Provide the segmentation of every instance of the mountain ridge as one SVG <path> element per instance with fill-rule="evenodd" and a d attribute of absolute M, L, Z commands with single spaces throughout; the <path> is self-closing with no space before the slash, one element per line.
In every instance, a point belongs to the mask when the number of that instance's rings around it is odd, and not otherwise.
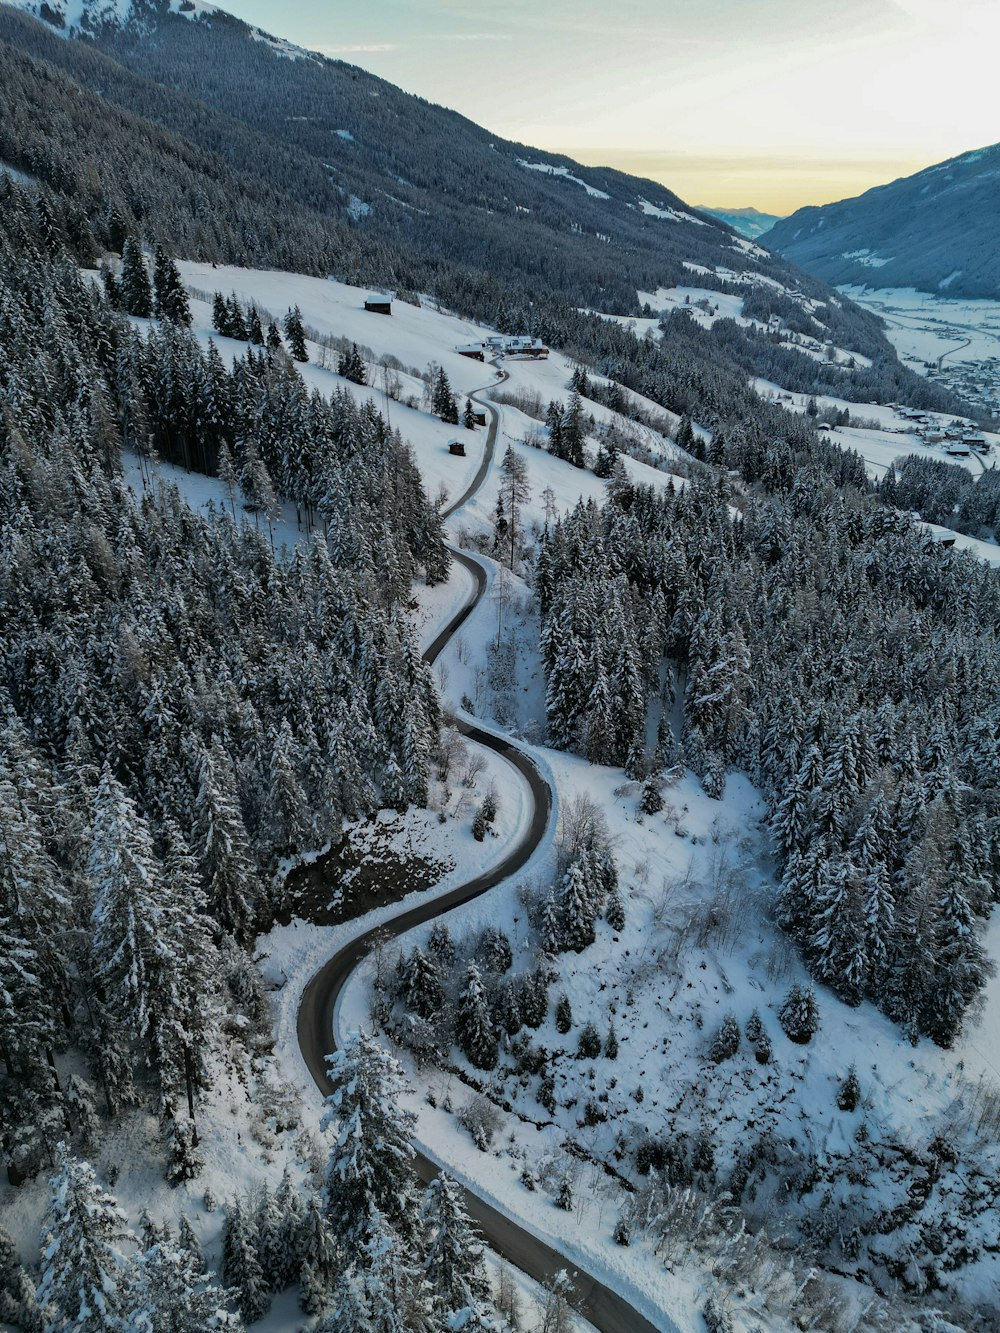
<path fill-rule="evenodd" d="M 975 149 L 836 203 L 803 208 L 777 223 L 765 236 L 767 245 L 826 281 L 839 285 L 906 287 L 970 298 L 1000 298 L 1000 252 L 996 245 L 996 217 L 1000 204 L 1000 143 Z"/>

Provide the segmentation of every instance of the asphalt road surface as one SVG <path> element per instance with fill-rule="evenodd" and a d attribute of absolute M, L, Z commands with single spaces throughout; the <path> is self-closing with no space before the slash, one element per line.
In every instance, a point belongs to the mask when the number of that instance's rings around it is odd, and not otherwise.
<path fill-rule="evenodd" d="M 356 937 L 326 962 L 304 989 L 297 1017 L 297 1035 L 302 1055 L 318 1087 L 325 1096 L 330 1090 L 325 1057 L 335 1049 L 334 1013 L 338 997 L 358 964 L 371 950 L 377 939 L 394 938 L 483 894 L 523 868 L 545 836 L 552 808 L 551 790 L 531 758 L 508 741 L 458 718 L 456 728 L 471 741 L 489 748 L 516 767 L 529 785 L 533 804 L 532 819 L 520 840 L 496 866 L 444 894 L 420 903 Z M 670 1321 L 654 1326 L 622 1298 L 466 1187 L 465 1204 L 490 1248 L 542 1285 L 564 1268 L 574 1281 L 573 1306 L 603 1333 L 662 1333 L 675 1327 Z M 425 661 L 432 663 L 482 599 L 486 586 L 486 570 L 478 560 L 456 549 L 452 554 L 474 577 L 474 591 L 424 653 Z M 482 461 L 468 489 L 443 513 L 450 514 L 466 503 L 479 490 L 489 470 L 495 449 L 500 414 L 487 400 L 479 399 L 491 415 Z M 414 1163 L 419 1178 L 427 1183 L 438 1173 L 438 1165 L 418 1151 Z"/>

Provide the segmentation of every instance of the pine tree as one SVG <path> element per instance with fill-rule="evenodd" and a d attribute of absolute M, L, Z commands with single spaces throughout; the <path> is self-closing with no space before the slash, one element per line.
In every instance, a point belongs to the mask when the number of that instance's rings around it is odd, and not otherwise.
<path fill-rule="evenodd" d="M 23 1266 L 11 1235 L 0 1225 L 0 1322 L 10 1325 L 24 1333 L 43 1333 L 43 1323 L 36 1299 L 34 1286 Z"/>
<path fill-rule="evenodd" d="M 818 1029 L 818 1008 L 812 986 L 804 987 L 796 983 L 792 985 L 779 1011 L 778 1018 L 782 1029 L 791 1040 L 799 1044 L 807 1044 Z"/>
<path fill-rule="evenodd" d="M 282 350 L 283 344 L 280 331 L 274 321 L 270 321 L 266 333 L 266 346 L 272 353 Z"/>
<path fill-rule="evenodd" d="M 318 1333 L 379 1333 L 373 1319 L 370 1305 L 363 1280 L 354 1266 L 339 1275 L 333 1289 L 329 1308 L 318 1326 Z"/>
<path fill-rule="evenodd" d="M 581 1030 L 578 1042 L 577 1057 L 585 1059 L 596 1059 L 601 1053 L 601 1038 L 596 1026 L 589 1020 Z"/>
<path fill-rule="evenodd" d="M 458 412 L 456 402 L 446 373 L 443 367 L 439 367 L 435 381 L 432 396 L 432 412 L 447 424 L 458 424 Z"/>
<path fill-rule="evenodd" d="M 617 1059 L 619 1047 L 618 1039 L 613 1019 L 610 1019 L 608 1033 L 605 1042 L 604 1053 L 607 1058 L 612 1060 Z"/>
<path fill-rule="evenodd" d="M 207 1281 L 199 1260 L 172 1238 L 162 1238 L 138 1257 L 125 1301 L 126 1327 L 148 1333 L 202 1333 L 206 1330 L 222 1328 L 240 1329 L 243 1322 L 227 1308 L 228 1293 Z"/>
<path fill-rule="evenodd" d="M 339 1266 L 337 1240 L 330 1228 L 318 1196 L 313 1192 L 308 1199 L 304 1214 L 299 1224 L 297 1250 L 300 1266 L 299 1276 L 302 1288 L 300 1302 L 307 1313 L 316 1314 L 321 1309 L 325 1295 Z"/>
<path fill-rule="evenodd" d="M 171 963 L 162 932 L 164 914 L 162 882 L 148 827 L 119 783 L 105 765 L 96 793 L 90 855 L 87 872 L 94 904 L 91 917 L 96 972 L 110 1005 L 119 1020 L 128 1024 L 140 1041 L 151 1042 L 160 1006 L 159 975 Z"/>
<path fill-rule="evenodd" d="M 304 363 L 308 361 L 308 355 L 303 324 L 300 309 L 296 306 L 289 310 L 285 317 L 284 328 L 290 354 L 294 360 Z"/>
<path fill-rule="evenodd" d="M 406 965 L 403 984 L 403 995 L 408 1006 L 422 1018 L 432 1019 L 439 1013 L 444 1003 L 444 992 L 437 963 L 419 948 L 415 947 Z"/>
<path fill-rule="evenodd" d="M 67 1333 L 105 1333 L 117 1327 L 122 1314 L 130 1267 L 120 1247 L 127 1235 L 126 1220 L 113 1197 L 101 1188 L 89 1163 L 74 1158 L 62 1143 L 57 1151 L 57 1171 L 51 1182 L 51 1199 L 42 1230 L 42 1276 L 37 1297 L 47 1328 Z"/>
<path fill-rule="evenodd" d="M 264 346 L 264 334 L 259 313 L 256 306 L 251 306 L 247 324 L 248 340 L 252 346 Z"/>
<path fill-rule="evenodd" d="M 230 336 L 230 326 L 229 313 L 225 299 L 221 292 L 216 291 L 213 296 L 213 307 L 212 320 L 214 329 L 222 336 Z"/>
<path fill-rule="evenodd" d="M 579 952 L 594 942 L 596 937 L 595 925 L 596 911 L 592 895 L 588 886 L 583 866 L 580 861 L 575 861 L 566 869 L 560 889 L 558 903 L 560 915 L 561 935 L 561 949 Z"/>
<path fill-rule="evenodd" d="M 557 1001 L 555 1013 L 555 1020 L 557 1031 L 564 1035 L 570 1032 L 572 1025 L 572 1011 L 568 996 L 563 992 Z"/>
<path fill-rule="evenodd" d="M 211 747 L 203 749 L 199 769 L 199 788 L 196 801 L 197 819 L 197 848 L 204 881 L 207 885 L 213 914 L 222 926 L 243 943 L 250 938 L 259 909 L 260 891 L 250 852 L 249 841 L 238 802 L 231 768 L 221 744 L 216 737 Z"/>
<path fill-rule="evenodd" d="M 228 1206 L 223 1235 L 223 1274 L 227 1285 L 235 1291 L 237 1304 L 244 1320 L 251 1323 L 262 1317 L 270 1307 L 270 1297 L 259 1259 L 256 1230 L 253 1214 L 246 1201 L 236 1199 Z"/>
<path fill-rule="evenodd" d="M 424 1194 L 420 1210 L 424 1233 L 422 1271 L 431 1293 L 431 1307 L 434 1317 L 442 1322 L 466 1309 L 482 1317 L 491 1302 L 491 1287 L 485 1271 L 483 1247 L 477 1239 L 458 1184 L 443 1171 L 430 1184 Z"/>
<path fill-rule="evenodd" d="M 337 1137 L 330 1151 L 326 1174 L 325 1207 L 333 1232 L 349 1254 L 371 1238 L 377 1218 L 383 1218 L 404 1238 L 412 1237 L 414 1228 L 410 1166 L 413 1156 L 410 1140 L 415 1124 L 413 1114 L 398 1107 L 397 1099 L 406 1088 L 401 1065 L 371 1037 L 356 1032 L 327 1060 L 332 1091 L 327 1098 L 322 1127 L 336 1126 Z"/>
<path fill-rule="evenodd" d="M 463 418 L 463 424 L 466 429 L 475 429 L 476 424 L 473 405 L 471 401 L 467 398 Z"/>
<path fill-rule="evenodd" d="M 467 968 L 464 984 L 457 1001 L 455 1030 L 457 1039 L 469 1061 L 478 1069 L 491 1070 L 497 1065 L 497 1043 L 478 967 L 472 962 Z"/>
<path fill-rule="evenodd" d="M 141 246 L 135 238 L 130 237 L 125 241 L 122 253 L 122 266 L 119 278 L 119 287 L 122 303 L 127 314 L 148 319 L 153 313 L 153 301 L 152 290 Z"/>
<path fill-rule="evenodd" d="M 154 314 L 159 319 L 168 319 L 183 327 L 189 327 L 191 323 L 191 313 L 186 291 L 174 261 L 168 256 L 161 246 L 157 246 L 154 255 Z"/>

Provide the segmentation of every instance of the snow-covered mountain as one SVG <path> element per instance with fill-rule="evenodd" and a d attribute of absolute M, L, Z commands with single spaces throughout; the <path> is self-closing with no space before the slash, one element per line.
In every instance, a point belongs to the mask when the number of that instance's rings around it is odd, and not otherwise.
<path fill-rule="evenodd" d="M 729 208 L 710 207 L 702 204 L 696 206 L 700 211 L 722 220 L 734 228 L 737 232 L 751 240 L 755 240 L 767 233 L 780 219 L 779 215 L 774 215 L 762 212 L 753 207 Z"/>
<path fill-rule="evenodd" d="M 872 189 L 858 197 L 819 207 L 806 207 L 778 222 L 766 236 L 766 245 L 834 284 L 861 284 L 883 288 L 911 287 L 955 296 L 996 298 L 1000 292 L 1000 250 L 997 246 L 997 213 L 1000 206 L 1000 143 L 966 153 L 912 175 Z"/>

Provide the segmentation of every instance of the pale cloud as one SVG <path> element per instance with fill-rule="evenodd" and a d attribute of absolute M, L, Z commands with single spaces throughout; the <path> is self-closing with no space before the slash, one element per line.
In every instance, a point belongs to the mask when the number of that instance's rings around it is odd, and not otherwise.
<path fill-rule="evenodd" d="M 402 49 L 402 44 L 387 42 L 373 42 L 369 43 L 357 43 L 334 45 L 319 44 L 311 48 L 322 54 L 331 56 L 345 54 L 383 53 Z"/>

